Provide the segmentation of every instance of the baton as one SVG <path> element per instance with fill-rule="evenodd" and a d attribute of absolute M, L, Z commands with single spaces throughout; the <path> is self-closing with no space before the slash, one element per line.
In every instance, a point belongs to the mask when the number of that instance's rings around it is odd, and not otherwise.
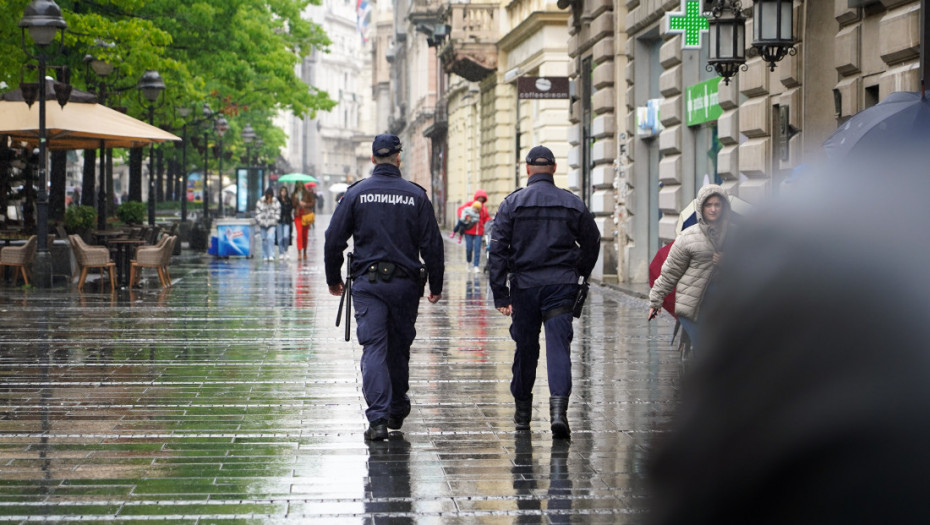
<path fill-rule="evenodd" d="M 338 328 L 342 317 L 344 305 L 345 307 L 345 341 L 350 341 L 351 313 L 351 285 L 352 281 L 351 274 L 352 252 L 347 253 L 347 276 L 337 313 L 335 324 Z"/>

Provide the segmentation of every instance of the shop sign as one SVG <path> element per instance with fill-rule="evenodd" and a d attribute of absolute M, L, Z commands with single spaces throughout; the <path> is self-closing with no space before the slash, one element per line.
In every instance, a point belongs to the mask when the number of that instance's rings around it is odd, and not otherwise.
<path fill-rule="evenodd" d="M 690 86 L 685 91 L 685 102 L 686 124 L 689 126 L 693 126 L 708 122 L 715 121 L 722 115 L 723 111 L 719 104 L 719 96 L 718 91 L 720 82 L 723 77 L 716 77 L 716 78 Z"/>
<path fill-rule="evenodd" d="M 534 77 L 525 76 L 517 78 L 518 99 L 569 99 L 569 81 L 568 77 Z"/>

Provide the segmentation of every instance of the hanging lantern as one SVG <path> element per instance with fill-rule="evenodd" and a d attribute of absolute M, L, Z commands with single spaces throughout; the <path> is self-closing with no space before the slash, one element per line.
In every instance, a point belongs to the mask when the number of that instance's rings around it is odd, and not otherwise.
<path fill-rule="evenodd" d="M 770 70 L 774 71 L 776 64 L 789 54 L 793 55 L 797 53 L 793 31 L 793 0 L 755 0 L 753 7 L 753 49 L 770 65 Z"/>
<path fill-rule="evenodd" d="M 714 71 L 722 77 L 725 84 L 729 84 L 729 79 L 741 69 L 746 70 L 746 58 L 745 19 L 742 15 L 740 1 L 731 0 L 715 0 L 710 7 L 709 30 L 710 44 L 708 64 L 706 67 L 708 71 Z"/>

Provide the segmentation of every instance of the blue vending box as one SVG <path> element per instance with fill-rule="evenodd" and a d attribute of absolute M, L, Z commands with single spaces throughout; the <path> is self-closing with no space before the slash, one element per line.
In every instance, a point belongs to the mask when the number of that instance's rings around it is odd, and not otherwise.
<path fill-rule="evenodd" d="M 217 247 L 217 256 L 224 257 L 232 256 L 251 257 L 252 227 L 250 220 L 222 220 L 217 223 L 218 244 Z"/>

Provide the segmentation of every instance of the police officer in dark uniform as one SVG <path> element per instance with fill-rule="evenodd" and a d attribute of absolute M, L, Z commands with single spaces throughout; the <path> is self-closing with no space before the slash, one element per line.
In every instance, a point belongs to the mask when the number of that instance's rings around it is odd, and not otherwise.
<path fill-rule="evenodd" d="M 516 344 L 511 389 L 516 405 L 514 420 L 517 430 L 529 430 L 532 411 L 532 395 L 540 349 L 539 336 L 541 326 L 545 326 L 549 385 L 551 429 L 555 438 L 570 438 L 570 431 L 566 414 L 568 401 L 572 388 L 570 345 L 573 336 L 572 307 L 579 289 L 579 278 L 590 276 L 599 255 L 600 234 L 593 217 L 579 197 L 555 186 L 553 176 L 557 167 L 553 153 L 543 145 L 530 149 L 527 159 L 528 186 L 510 194 L 501 204 L 496 215 L 489 256 L 490 283 L 496 308 L 503 314 L 512 317 L 510 332 Z"/>
<path fill-rule="evenodd" d="M 369 424 L 364 436 L 369 442 L 388 438 L 388 429 L 400 429 L 404 419 L 410 412 L 408 389 L 410 347 L 415 337 L 415 323 L 425 284 L 429 286 L 429 302 L 436 303 L 441 297 L 444 272 L 443 243 L 432 205 L 423 188 L 402 178 L 400 168 L 401 141 L 395 135 L 385 134 L 376 137 L 372 145 L 374 168 L 370 177 L 350 186 L 335 210 L 325 235 L 324 260 L 327 284 L 332 295 L 341 296 L 344 286 L 341 271 L 349 237 L 355 239 L 349 274 L 353 280 L 352 292 L 359 343 L 364 346 L 361 364 L 364 397 L 368 405 L 366 412 Z"/>

